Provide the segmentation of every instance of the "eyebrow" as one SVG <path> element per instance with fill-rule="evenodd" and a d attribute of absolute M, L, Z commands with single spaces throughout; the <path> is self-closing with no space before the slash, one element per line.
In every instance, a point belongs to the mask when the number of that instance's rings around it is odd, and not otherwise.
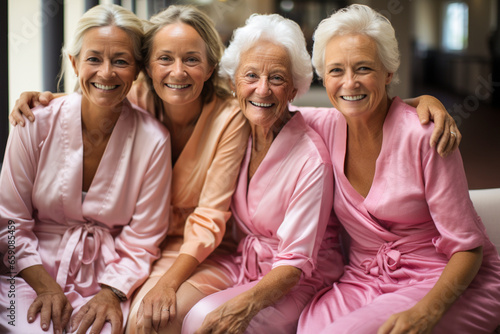
<path fill-rule="evenodd" d="M 121 56 L 128 55 L 126 56 L 133 55 L 130 52 L 117 52 L 112 55 L 114 56 Z M 86 51 L 93 54 L 101 55 L 104 54 L 100 51 L 91 49 Z"/>
<path fill-rule="evenodd" d="M 365 60 L 361 60 L 363 61 L 359 61 L 353 64 L 356 66 L 362 65 L 366 65 L 364 64 L 372 65 L 376 63 L 373 61 Z M 338 63 L 338 62 L 336 63 L 328 63 L 327 66 L 341 66 L 345 65 L 342 63 Z"/>
<path fill-rule="evenodd" d="M 166 53 L 170 54 L 174 52 L 170 50 L 160 50 L 156 52 L 161 53 Z M 201 56 L 202 52 L 198 51 L 188 51 L 187 54 L 200 54 Z"/>

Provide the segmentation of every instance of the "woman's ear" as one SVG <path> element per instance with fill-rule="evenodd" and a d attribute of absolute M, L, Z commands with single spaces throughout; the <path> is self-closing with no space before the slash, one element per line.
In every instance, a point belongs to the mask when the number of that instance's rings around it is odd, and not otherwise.
<path fill-rule="evenodd" d="M 78 77 L 79 76 L 78 67 L 78 63 L 77 58 L 73 57 L 75 56 L 70 55 L 68 56 L 70 60 L 70 61 L 76 76 Z"/>
<path fill-rule="evenodd" d="M 393 78 L 394 73 L 388 73 L 386 78 L 386 82 L 385 84 L 386 86 L 390 84 Z"/>
<path fill-rule="evenodd" d="M 206 82 L 208 79 L 209 81 L 209 79 L 213 73 L 215 69 L 215 66 L 211 68 L 212 69 L 208 71 L 204 81 Z"/>

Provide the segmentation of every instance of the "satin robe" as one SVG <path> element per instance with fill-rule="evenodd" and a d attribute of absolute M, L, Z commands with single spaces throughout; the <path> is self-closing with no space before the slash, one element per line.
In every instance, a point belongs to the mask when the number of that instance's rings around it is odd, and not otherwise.
<path fill-rule="evenodd" d="M 224 99 L 214 96 L 210 102 L 206 103 L 190 137 L 173 168 L 172 185 L 172 203 L 168 236 L 162 244 L 162 254 L 160 259 L 155 262 L 152 272 L 149 278 L 134 296 L 127 326 L 127 333 L 135 333 L 136 316 L 142 299 L 155 285 L 161 277 L 171 266 L 180 254 L 186 254 L 195 257 L 201 264 L 187 281 L 206 295 L 227 288 L 231 282 L 220 274 L 216 263 L 204 260 L 222 243 L 226 230 L 226 224 L 231 214 L 229 208 L 249 134 L 249 127 L 235 99 Z M 143 96 L 135 96 L 137 102 L 144 104 L 148 99 Z M 236 247 L 225 241 L 222 246 Z M 138 94 L 137 88 L 133 93 Z"/>
<path fill-rule="evenodd" d="M 182 333 L 191 333 L 200 327 L 207 314 L 229 299 L 251 288 L 275 267 L 287 265 L 298 268 L 303 272 L 300 281 L 290 292 L 275 304 L 260 311 L 251 321 L 246 331 L 254 333 L 294 333 L 300 312 L 315 292 L 338 278 L 342 272 L 342 259 L 339 251 L 338 234 L 338 224 L 332 216 L 333 177 L 329 155 L 320 137 L 305 124 L 301 114 L 298 111 L 279 133 L 251 180 L 248 183 L 248 167 L 250 160 L 252 139 L 250 139 L 231 207 L 234 217 L 236 239 L 240 240 L 237 253 L 232 255 L 215 255 L 211 257 L 226 273 L 233 283 L 233 287 L 204 298 L 193 307 L 184 320 Z"/>
<path fill-rule="evenodd" d="M 470 285 L 445 314 L 432 333 L 492 333 L 500 321 L 500 258 L 495 248 L 489 240 L 484 227 L 471 202 L 460 153 L 456 151 L 446 158 L 441 158 L 433 147 L 428 146 L 433 125 L 422 126 L 414 109 L 395 98 L 386 117 L 383 129 L 383 143 L 376 165 L 375 175 L 368 195 L 364 198 L 352 187 L 344 173 L 344 161 L 346 153 L 347 124 L 342 114 L 336 110 L 308 110 L 305 114 L 309 124 L 322 135 L 330 151 L 336 179 L 334 206 L 337 216 L 351 237 L 349 256 L 350 262 L 338 283 L 316 295 L 301 315 L 298 333 L 376 333 L 378 328 L 393 314 L 407 310 L 417 303 L 435 284 L 451 256 L 455 253 L 483 246 L 483 260 L 479 272 Z"/>
<path fill-rule="evenodd" d="M 17 333 L 41 331 L 38 315 L 33 325 L 26 322 L 27 309 L 36 297 L 35 291 L 17 274 L 32 265 L 42 265 L 61 287 L 74 309 L 73 315 L 100 290 L 100 284 L 105 284 L 121 291 L 130 298 L 135 289 L 148 277 L 151 263 L 160 256 L 159 246 L 167 231 L 170 198 L 171 166 L 169 134 L 163 126 L 143 110 L 135 109 L 126 99 L 90 188 L 82 200 L 83 151 L 81 113 L 81 94 L 73 94 L 53 100 L 49 106 L 35 109 L 36 122 L 13 128 L 9 138 L 0 180 L 0 250 L 4 267 L 1 278 L 0 311 L 3 330 Z M 11 312 L 5 310 L 14 300 L 16 328 L 9 324 Z M 129 306 L 128 301 L 121 303 L 125 322 Z M 4 292 L 13 290 L 11 298 Z"/>

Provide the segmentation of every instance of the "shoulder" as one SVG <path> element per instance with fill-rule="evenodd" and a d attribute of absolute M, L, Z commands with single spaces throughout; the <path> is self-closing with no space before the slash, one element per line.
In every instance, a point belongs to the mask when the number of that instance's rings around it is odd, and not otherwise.
<path fill-rule="evenodd" d="M 218 117 L 220 117 L 232 119 L 245 120 L 245 118 L 241 111 L 237 100 L 233 98 L 223 98 L 214 96 L 213 100 L 206 105 L 208 108 L 212 107 L 212 113 Z"/>
<path fill-rule="evenodd" d="M 314 131 L 318 133 L 325 143 L 330 143 L 334 132 L 333 130 L 339 118 L 344 116 L 336 109 L 334 108 L 297 107 L 295 106 L 291 106 L 290 110 L 297 110 L 302 114 L 307 125 L 311 127 Z"/>
<path fill-rule="evenodd" d="M 125 102 L 126 106 L 136 117 L 138 124 L 138 130 L 143 132 L 153 138 L 165 138 L 169 137 L 169 133 L 166 127 L 147 111 L 136 105 L 131 103 L 127 99 Z"/>
<path fill-rule="evenodd" d="M 316 161 L 321 164 L 331 165 L 331 160 L 330 155 L 326 146 L 321 136 L 311 127 L 307 123 L 303 115 L 302 111 L 296 111 L 294 114 L 293 120 L 295 124 L 293 131 L 298 133 L 302 133 L 304 135 L 300 136 L 299 145 L 303 150 L 304 156 L 308 158 Z"/>
<path fill-rule="evenodd" d="M 207 125 L 204 127 L 221 132 L 230 132 L 242 130 L 248 135 L 250 130 L 246 117 L 243 114 L 236 99 L 232 98 L 221 98 L 216 96 L 209 103 L 205 104 L 203 113 L 207 113 L 199 119 Z"/>
<path fill-rule="evenodd" d="M 423 142 L 428 143 L 432 134 L 434 127 L 434 123 L 430 122 L 429 124 L 423 125 L 420 122 L 415 108 L 404 103 L 398 96 L 393 99 L 389 112 L 390 114 L 385 121 L 392 130 L 390 131 L 398 132 L 401 139 L 405 138 L 412 141 Z"/>

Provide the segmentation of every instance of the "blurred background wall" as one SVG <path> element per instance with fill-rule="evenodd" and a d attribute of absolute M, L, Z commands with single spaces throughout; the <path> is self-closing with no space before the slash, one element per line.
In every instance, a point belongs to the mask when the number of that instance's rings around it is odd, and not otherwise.
<path fill-rule="evenodd" d="M 245 19 L 252 13 L 278 13 L 294 20 L 301 25 L 311 50 L 313 32 L 319 22 L 336 10 L 352 3 L 363 3 L 376 9 L 389 18 L 396 30 L 402 58 L 400 72 L 401 82 L 391 94 L 406 97 L 428 94 L 438 97 L 455 119 L 464 137 L 461 148 L 469 181 L 470 188 L 500 187 L 500 26 L 500 0 L 367 0 L 363 1 L 289 0 L 86 0 L 6 0 L 7 11 L 1 12 L 0 34 L 8 37 L 0 48 L 0 52 L 7 60 L 0 64 L 2 82 L 0 79 L 1 105 L 0 149 L 4 147 L 8 131 L 7 116 L 20 93 L 27 90 L 53 90 L 57 88 L 55 74 L 46 75 L 60 66 L 60 58 L 51 56 L 44 60 L 47 48 L 53 50 L 52 55 L 59 54 L 60 42 L 72 35 L 76 22 L 86 9 L 98 3 L 117 3 L 137 13 L 139 17 L 145 19 L 171 4 L 193 4 L 198 6 L 212 17 L 224 41 L 229 42 L 233 29 L 244 24 Z M 321 84 L 315 79 L 310 92 L 296 102 L 300 105 L 331 106 Z M 72 91 L 76 79 L 70 68 L 60 89 L 67 92 Z M 63 19 L 54 24 L 58 17 Z"/>

